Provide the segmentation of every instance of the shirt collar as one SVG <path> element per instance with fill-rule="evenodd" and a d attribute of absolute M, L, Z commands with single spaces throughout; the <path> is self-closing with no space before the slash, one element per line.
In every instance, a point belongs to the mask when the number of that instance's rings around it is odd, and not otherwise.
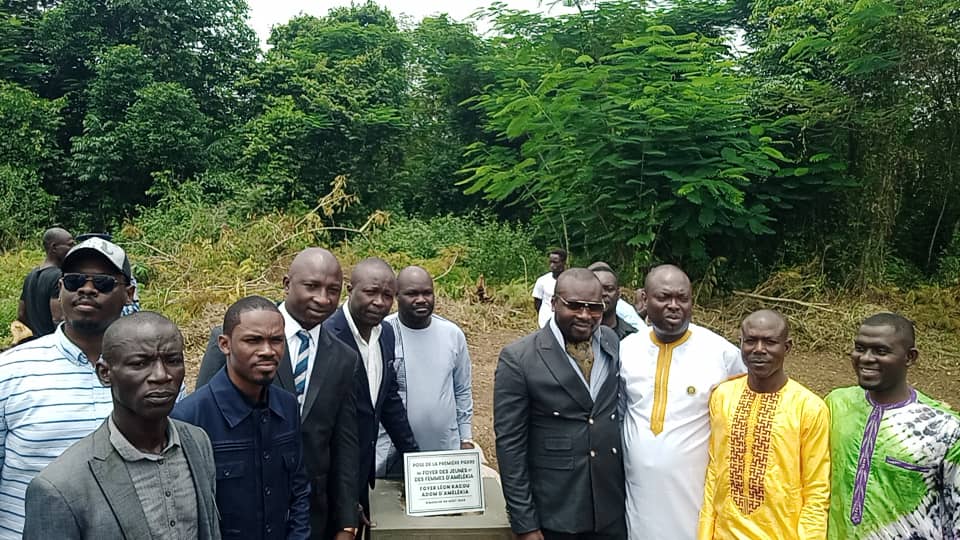
<path fill-rule="evenodd" d="M 358 330 L 356 325 L 353 320 L 349 307 L 349 297 L 342 307 L 344 314 L 346 320 L 355 340 L 357 341 L 358 345 L 362 343 L 370 347 L 378 343 L 381 331 L 381 326 L 377 325 L 372 328 L 369 341 L 363 339 Z"/>
<path fill-rule="evenodd" d="M 116 425 L 111 414 L 108 418 L 109 439 L 111 444 L 124 461 L 133 462 L 143 460 L 156 461 L 173 448 L 180 446 L 180 439 L 177 431 L 168 418 L 166 432 L 167 444 L 158 455 L 151 454 L 143 452 L 130 443 L 120 431 Z"/>
<path fill-rule="evenodd" d="M 83 351 L 67 337 L 64 331 L 64 327 L 65 323 L 61 323 L 55 330 L 56 340 L 56 346 L 62 356 L 72 363 L 82 367 L 92 367 Z"/>
<path fill-rule="evenodd" d="M 226 366 L 212 378 L 209 384 L 212 393 L 223 417 L 232 429 L 248 417 L 254 409 L 245 397 L 235 386 L 227 374 Z M 283 420 L 287 419 L 283 411 L 278 397 L 275 392 L 271 392 L 269 386 L 266 387 L 267 407 Z"/>
<path fill-rule="evenodd" d="M 285 336 L 288 342 L 294 338 L 300 339 L 297 335 L 300 330 L 305 330 L 289 313 L 286 308 L 284 303 L 279 304 L 278 308 L 284 319 L 284 324 Z M 312 345 L 317 345 L 323 324 L 318 324 L 306 332 L 310 335 L 312 341 Z"/>

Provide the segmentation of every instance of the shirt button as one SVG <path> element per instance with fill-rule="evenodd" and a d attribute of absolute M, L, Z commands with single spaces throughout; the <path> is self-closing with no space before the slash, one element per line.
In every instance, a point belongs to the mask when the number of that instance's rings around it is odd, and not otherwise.
<path fill-rule="evenodd" d="M 167 490 L 166 492 L 165 490 L 165 496 L 167 497 L 171 497 L 172 494 L 171 491 Z"/>
<path fill-rule="evenodd" d="M 270 496 L 272 492 L 272 491 L 269 487 L 265 489 L 265 495 Z"/>
<path fill-rule="evenodd" d="M 261 423 L 263 424 L 267 423 L 268 419 L 269 418 L 265 415 L 261 416 Z"/>
<path fill-rule="evenodd" d="M 590 456 L 592 457 L 596 457 L 596 452 L 595 450 L 591 450 L 590 452 Z"/>
<path fill-rule="evenodd" d="M 176 522 L 175 520 L 171 520 L 170 523 L 170 527 L 174 527 L 176 526 Z"/>
<path fill-rule="evenodd" d="M 268 534 L 271 533 L 272 533 L 272 527 L 271 525 L 267 525 L 265 529 Z"/>
<path fill-rule="evenodd" d="M 271 457 L 270 453 L 268 452 L 264 452 L 263 455 L 263 459 L 269 461 Z"/>

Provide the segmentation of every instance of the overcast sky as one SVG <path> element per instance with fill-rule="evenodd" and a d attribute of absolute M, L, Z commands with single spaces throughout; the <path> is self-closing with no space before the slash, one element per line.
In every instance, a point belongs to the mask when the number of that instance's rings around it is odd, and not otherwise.
<path fill-rule="evenodd" d="M 350 0 L 248 0 L 250 7 L 250 24 L 257 33 L 262 44 L 264 43 L 272 26 L 279 23 L 284 23 L 301 12 L 322 17 L 333 7 L 350 5 Z M 377 3 L 387 8 L 396 17 L 403 15 L 409 16 L 417 22 L 425 16 L 446 13 L 456 20 L 463 20 L 479 8 L 489 6 L 493 0 L 378 0 Z M 572 10 L 561 6 L 550 7 L 551 1 L 527 0 L 501 0 L 511 8 L 545 12 L 555 14 Z M 356 3 L 363 3 L 364 0 L 357 0 Z"/>

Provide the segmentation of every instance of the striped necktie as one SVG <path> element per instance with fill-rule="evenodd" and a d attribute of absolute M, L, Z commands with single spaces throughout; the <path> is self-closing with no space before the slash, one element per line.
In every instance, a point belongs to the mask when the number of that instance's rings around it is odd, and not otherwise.
<path fill-rule="evenodd" d="M 306 331 L 302 329 L 297 332 L 297 335 L 300 339 L 300 345 L 298 352 L 294 370 L 294 377 L 296 392 L 298 399 L 302 404 L 303 400 L 303 396 L 307 378 L 307 371 L 310 342 L 310 334 Z"/>

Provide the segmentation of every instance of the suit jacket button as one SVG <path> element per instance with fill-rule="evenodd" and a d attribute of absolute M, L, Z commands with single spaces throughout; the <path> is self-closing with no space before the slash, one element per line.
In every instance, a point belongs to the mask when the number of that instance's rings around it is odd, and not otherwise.
<path fill-rule="evenodd" d="M 590 452 L 590 456 L 592 457 L 596 457 L 596 452 L 595 450 L 591 450 Z"/>
<path fill-rule="evenodd" d="M 588 419 L 588 423 L 592 425 L 594 424 L 594 420 L 592 417 Z"/>
<path fill-rule="evenodd" d="M 610 416 L 611 420 L 615 420 L 616 418 L 616 414 L 615 413 Z"/>
<path fill-rule="evenodd" d="M 558 416 L 561 414 L 557 411 L 553 411 L 553 416 Z"/>
<path fill-rule="evenodd" d="M 617 454 L 617 448 L 612 448 L 611 451 L 613 454 Z"/>

